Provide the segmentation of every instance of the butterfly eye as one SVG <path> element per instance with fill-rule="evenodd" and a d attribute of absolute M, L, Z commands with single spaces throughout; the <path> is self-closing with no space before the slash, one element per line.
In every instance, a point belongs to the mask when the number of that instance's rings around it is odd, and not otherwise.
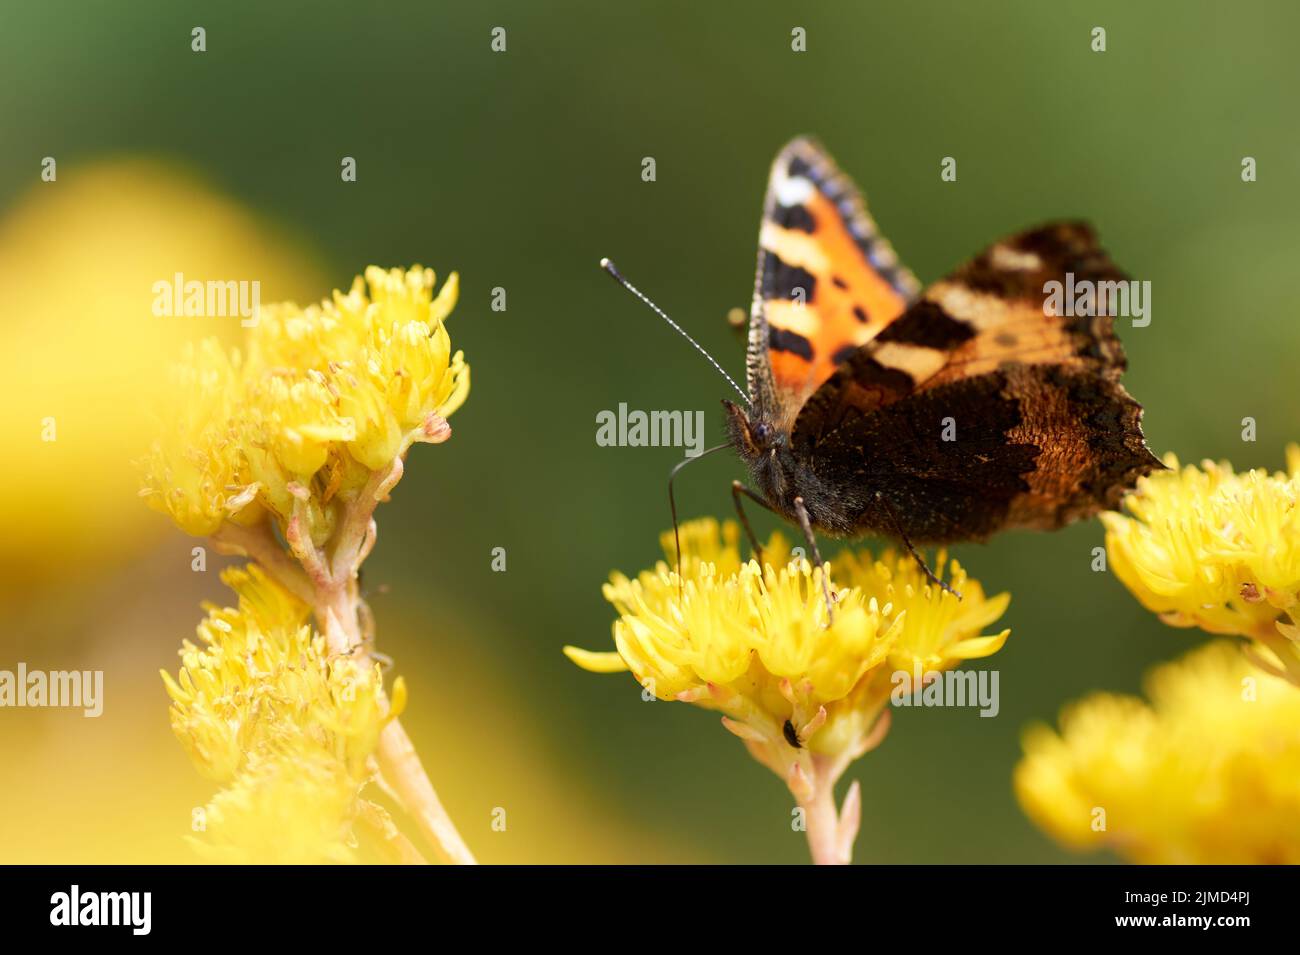
<path fill-rule="evenodd" d="M 766 446 L 771 441 L 773 434 L 773 429 L 769 424 L 760 421 L 753 426 L 752 431 L 752 436 L 756 443 Z"/>

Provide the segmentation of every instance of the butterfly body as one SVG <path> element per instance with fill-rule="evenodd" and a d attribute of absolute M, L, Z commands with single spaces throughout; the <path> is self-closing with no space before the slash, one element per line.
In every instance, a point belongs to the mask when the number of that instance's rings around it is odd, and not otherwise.
<path fill-rule="evenodd" d="M 765 205 L 747 352 L 748 408 L 725 400 L 729 441 L 749 467 L 763 504 L 795 522 L 838 536 L 885 536 L 916 544 L 980 540 L 1007 528 L 1053 529 L 1113 506 L 1139 476 L 1164 466 L 1147 449 L 1140 428 L 1141 408 L 1119 383 L 1125 360 L 1109 314 L 1064 316 L 1050 304 L 1045 286 L 1070 274 L 1076 282 L 1125 282 L 1085 223 L 1055 223 L 1003 240 L 923 292 L 875 228 L 856 190 L 815 142 L 798 138 L 781 151 L 773 167 Z"/>

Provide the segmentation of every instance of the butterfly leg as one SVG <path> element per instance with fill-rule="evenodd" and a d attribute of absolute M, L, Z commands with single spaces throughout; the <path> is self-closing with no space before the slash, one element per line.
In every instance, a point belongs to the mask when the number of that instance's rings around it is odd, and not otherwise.
<path fill-rule="evenodd" d="M 732 480 L 732 494 L 734 505 L 740 521 L 746 533 L 760 567 L 764 564 L 763 549 L 754 532 L 743 507 L 741 496 L 745 496 L 769 511 L 774 510 L 760 495 L 753 491 L 738 480 Z"/>
<path fill-rule="evenodd" d="M 958 600 L 962 600 L 962 595 L 945 582 L 939 579 L 913 545 L 903 529 L 901 523 L 889 502 L 880 492 L 876 492 L 875 497 L 878 502 L 882 504 L 892 520 L 897 534 L 904 546 L 915 560 L 929 581 L 943 590 L 954 595 Z"/>
<path fill-rule="evenodd" d="M 807 543 L 812 554 L 817 568 L 821 568 L 821 582 L 828 615 L 827 627 L 833 622 L 832 598 L 829 586 L 827 574 L 820 554 L 807 510 L 802 496 L 797 496 L 793 500 L 794 509 Z"/>

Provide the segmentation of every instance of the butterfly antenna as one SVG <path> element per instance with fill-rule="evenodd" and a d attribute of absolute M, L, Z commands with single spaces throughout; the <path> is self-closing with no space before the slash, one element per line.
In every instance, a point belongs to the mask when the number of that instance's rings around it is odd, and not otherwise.
<path fill-rule="evenodd" d="M 695 347 L 727 381 L 740 396 L 747 406 L 751 403 L 748 397 L 735 381 L 707 351 L 688 333 L 651 300 L 625 278 L 610 259 L 602 258 L 599 265 L 622 286 L 645 304 Z"/>

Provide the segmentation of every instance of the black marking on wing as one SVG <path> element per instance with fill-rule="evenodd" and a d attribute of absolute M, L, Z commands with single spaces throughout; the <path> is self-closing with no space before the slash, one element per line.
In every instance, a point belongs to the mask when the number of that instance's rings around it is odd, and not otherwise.
<path fill-rule="evenodd" d="M 768 249 L 763 252 L 762 281 L 762 296 L 764 300 L 796 300 L 796 290 L 802 289 L 801 301 L 808 302 L 812 300 L 816 283 L 815 277 L 801 267 L 789 265 Z"/>
<path fill-rule="evenodd" d="M 807 178 L 820 186 L 824 181 L 824 177 L 818 174 L 806 160 L 796 155 L 791 158 L 787 168 L 787 175 L 791 177 L 800 177 Z"/>
<path fill-rule="evenodd" d="M 770 215 L 773 222 L 782 228 L 810 233 L 815 230 L 815 220 L 805 206 L 799 204 L 788 206 L 783 206 L 778 203 L 772 209 Z"/>
<path fill-rule="evenodd" d="M 889 342 L 927 347 L 939 350 L 949 350 L 975 337 L 976 331 L 969 323 L 951 317 L 939 304 L 924 300 L 914 305 L 902 316 L 884 329 L 874 340 L 883 343 Z"/>
<path fill-rule="evenodd" d="M 832 357 L 833 363 L 837 365 L 841 364 L 851 358 L 860 346 L 850 344 L 842 347 L 835 352 Z"/>
<path fill-rule="evenodd" d="M 913 300 L 919 292 L 919 284 L 909 270 L 898 262 L 888 241 L 884 239 L 868 212 L 861 194 L 850 178 L 842 172 L 820 143 L 809 137 L 800 137 L 787 144 L 780 155 L 784 157 L 786 175 L 793 178 L 805 178 L 836 207 L 854 241 L 869 264 L 906 300 Z"/>
<path fill-rule="evenodd" d="M 793 353 L 806 360 L 811 361 L 813 355 L 812 346 L 809 340 L 800 334 L 780 328 L 773 327 L 769 328 L 769 349 Z"/>

